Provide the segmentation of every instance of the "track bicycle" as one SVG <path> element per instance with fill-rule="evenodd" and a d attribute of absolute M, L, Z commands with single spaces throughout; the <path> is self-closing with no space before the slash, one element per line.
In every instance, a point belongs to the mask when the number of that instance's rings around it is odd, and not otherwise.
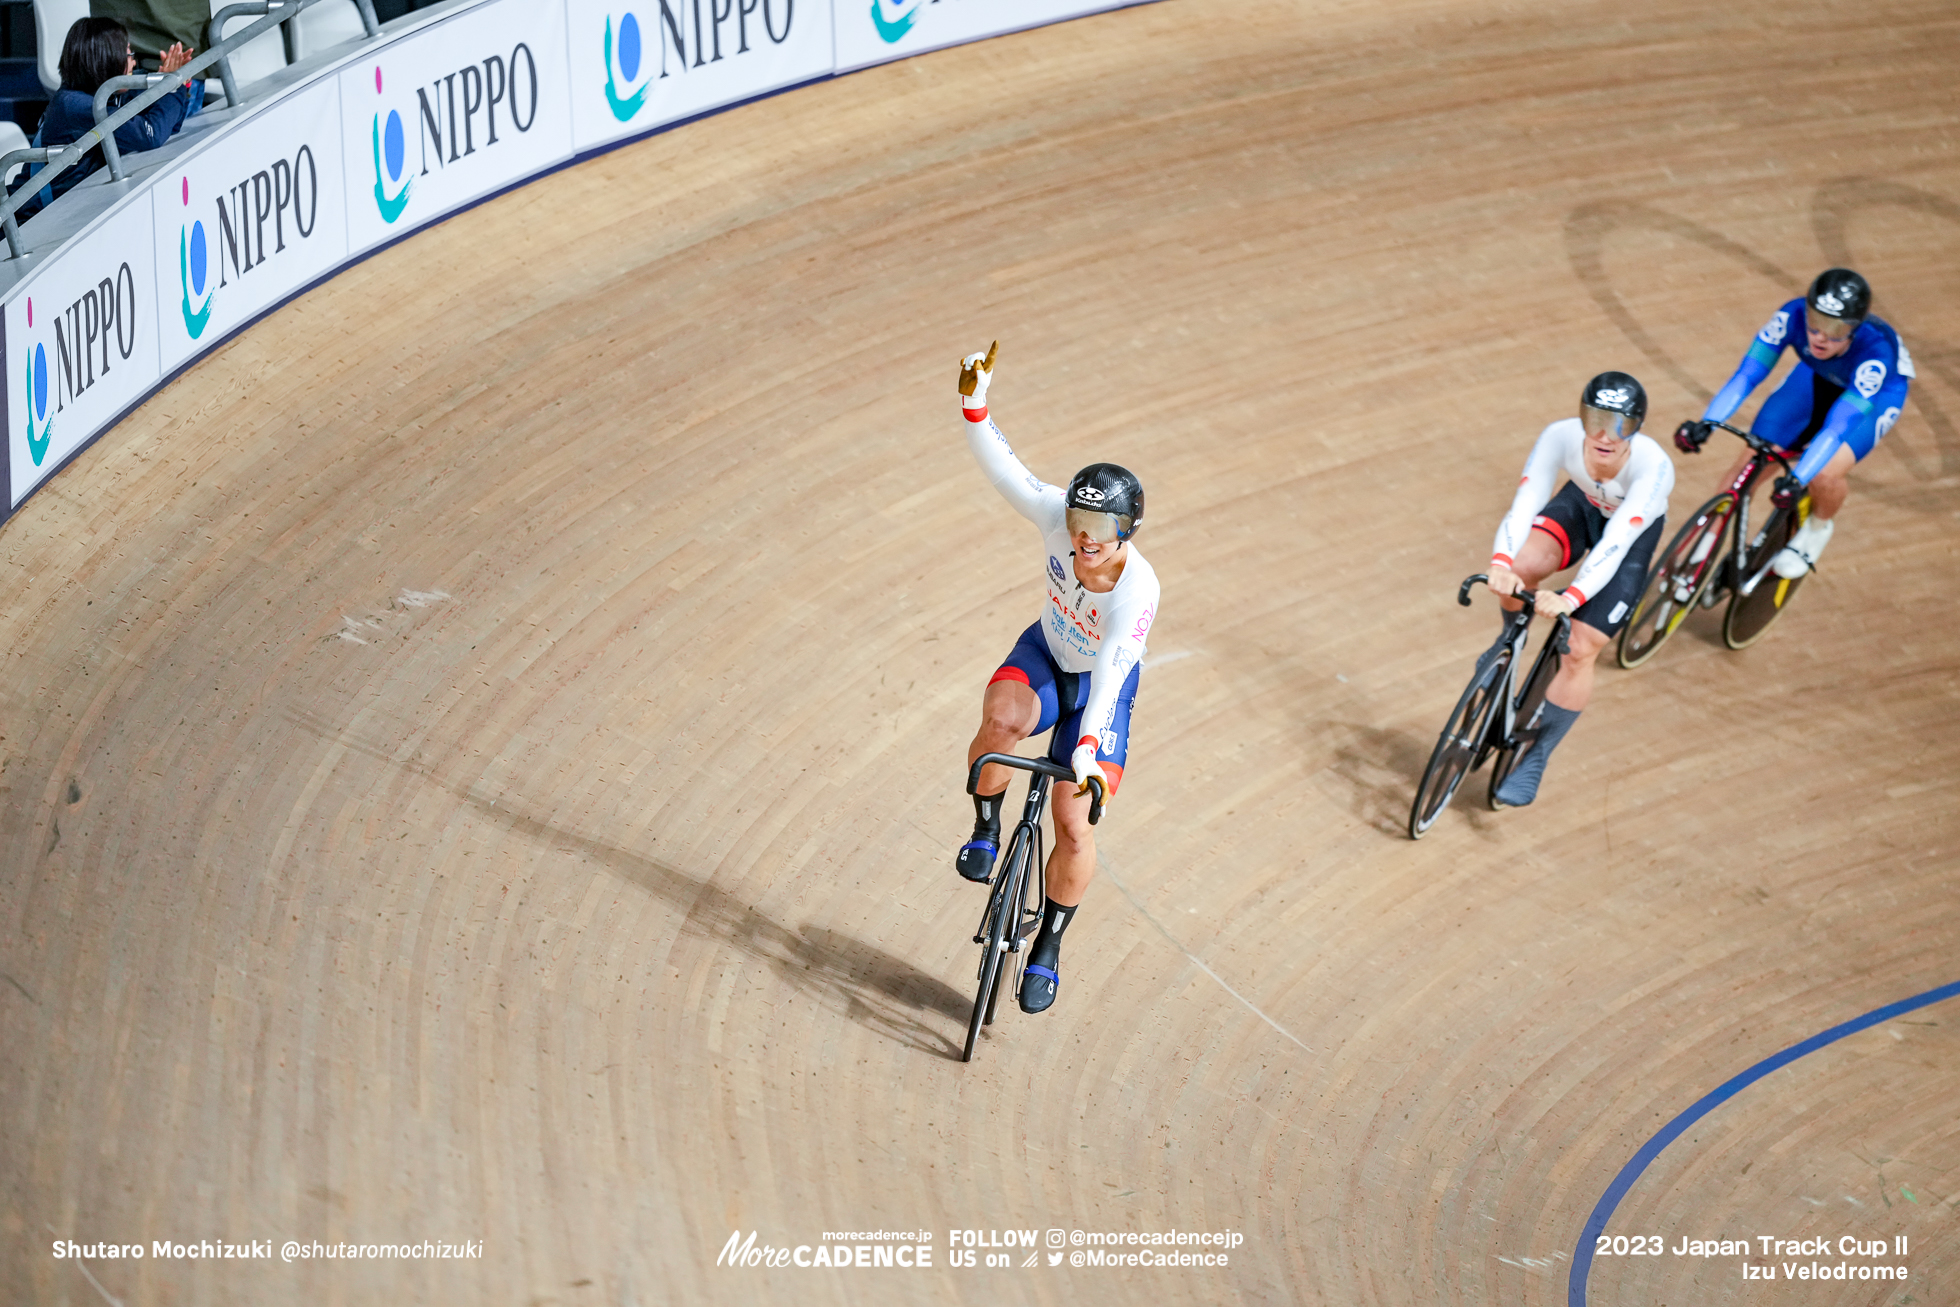
<path fill-rule="evenodd" d="M 1679 532 L 1650 570 L 1645 589 L 1618 643 L 1618 664 L 1633 669 L 1648 660 L 1698 606 L 1710 610 L 1729 598 L 1722 639 L 1729 649 L 1741 650 L 1759 639 L 1792 598 L 1804 578 L 1783 578 L 1772 573 L 1772 562 L 1809 515 L 1812 501 L 1806 492 L 1792 508 L 1775 508 L 1760 531 L 1750 534 L 1751 491 L 1773 464 L 1789 472 L 1792 453 L 1741 429 L 1720 422 L 1710 423 L 1743 439 L 1753 454 L 1729 487 L 1708 500 Z"/>
<path fill-rule="evenodd" d="M 1487 800 L 1493 811 L 1505 807 L 1495 793 L 1540 733 L 1546 690 L 1559 668 L 1559 656 L 1569 652 L 1570 616 L 1560 615 L 1526 676 L 1519 677 L 1535 611 L 1535 592 L 1523 590 L 1523 608 L 1511 617 L 1496 642 L 1480 656 L 1470 681 L 1445 724 L 1421 778 L 1407 825 L 1412 839 L 1421 839 L 1440 816 L 1465 778 L 1495 756 Z M 1483 573 L 1467 577 L 1459 587 L 1458 604 L 1469 607 L 1471 586 L 1488 580 Z"/>
<path fill-rule="evenodd" d="M 977 990 L 961 1061 L 971 1062 L 982 1026 L 993 1023 L 1003 976 L 1012 955 L 1014 965 L 1024 967 L 1030 939 L 1041 928 L 1046 898 L 1045 867 L 1041 821 L 1052 781 L 1074 782 L 1073 770 L 1046 758 L 1027 758 L 1012 754 L 986 753 L 970 765 L 966 793 L 977 794 L 982 768 L 995 763 L 1032 773 L 1023 815 L 991 877 L 988 904 L 973 942 L 982 945 Z M 1092 775 L 1089 821 L 1092 826 L 1100 822 L 1105 794 L 1102 782 Z M 1014 986 L 1017 997 L 1021 974 L 1017 970 Z"/>

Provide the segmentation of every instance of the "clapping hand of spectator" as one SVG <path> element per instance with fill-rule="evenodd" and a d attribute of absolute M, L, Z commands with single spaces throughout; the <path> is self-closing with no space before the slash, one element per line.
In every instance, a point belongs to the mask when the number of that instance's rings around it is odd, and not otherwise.
<path fill-rule="evenodd" d="M 189 49 L 179 42 L 173 44 L 169 49 L 161 53 L 159 60 L 159 71 L 164 74 L 169 74 L 177 71 L 189 63 L 196 53 L 194 49 Z"/>

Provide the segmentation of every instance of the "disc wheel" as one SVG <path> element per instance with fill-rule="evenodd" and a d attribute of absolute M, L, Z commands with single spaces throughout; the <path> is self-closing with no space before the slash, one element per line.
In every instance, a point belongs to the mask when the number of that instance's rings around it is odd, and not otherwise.
<path fill-rule="evenodd" d="M 1741 650 L 1758 640 L 1792 600 L 1806 577 L 1786 579 L 1770 571 L 1764 574 L 1752 592 L 1744 596 L 1739 586 L 1728 607 L 1723 630 L 1724 643 L 1731 649 Z M 1801 524 L 1809 506 L 1807 498 L 1795 510 L 1779 509 L 1774 513 L 1758 538 L 1761 544 L 1750 551 L 1751 575 L 1760 570 L 1785 546 Z"/>
<path fill-rule="evenodd" d="M 1517 724 L 1516 738 L 1512 747 L 1498 747 L 1487 794 L 1488 806 L 1493 810 L 1501 810 L 1506 806 L 1497 799 L 1496 792 L 1511 773 L 1523 752 L 1536 740 L 1540 725 L 1539 720 L 1550 683 L 1555 678 L 1559 665 L 1559 657 L 1555 654 L 1540 657 L 1525 685 L 1517 696 L 1513 719 Z"/>
<path fill-rule="evenodd" d="M 1618 663 L 1629 670 L 1647 661 L 1690 614 L 1719 571 L 1724 556 L 1723 541 L 1735 513 L 1735 496 L 1725 492 L 1709 500 L 1679 532 L 1650 570 L 1645 589 L 1627 626 L 1621 632 L 1618 645 Z"/>
<path fill-rule="evenodd" d="M 1424 770 L 1411 811 L 1408 828 L 1412 839 L 1420 839 L 1434 824 L 1462 782 L 1481 759 L 1490 720 L 1508 676 L 1512 650 L 1507 643 L 1492 656 L 1486 656 L 1449 717 Z"/>
<path fill-rule="evenodd" d="M 1001 977 L 1004 941 L 1018 896 L 1018 874 L 1025 857 L 1022 847 L 1025 833 L 1018 831 L 993 889 L 982 933 L 982 954 L 978 971 L 978 985 L 961 1060 L 968 1063 L 972 1060 L 981 1028 L 992 1021 Z"/>

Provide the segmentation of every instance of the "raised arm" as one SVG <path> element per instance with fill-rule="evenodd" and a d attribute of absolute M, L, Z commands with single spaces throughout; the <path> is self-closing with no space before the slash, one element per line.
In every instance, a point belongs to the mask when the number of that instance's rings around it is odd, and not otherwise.
<path fill-rule="evenodd" d="M 1528 537 L 1533 519 L 1548 503 L 1554 491 L 1559 468 L 1562 461 L 1560 448 L 1563 438 L 1558 430 L 1560 423 L 1554 423 L 1544 428 L 1527 460 L 1512 506 L 1498 527 L 1492 550 L 1492 566 L 1508 572 L 1514 568 L 1516 555 Z"/>
<path fill-rule="evenodd" d="M 1021 463 L 988 411 L 987 394 L 998 343 L 985 356 L 977 353 L 963 358 L 960 382 L 963 421 L 970 450 L 987 478 L 1016 511 L 1046 530 L 1062 505 L 1063 489 L 1043 482 Z"/>

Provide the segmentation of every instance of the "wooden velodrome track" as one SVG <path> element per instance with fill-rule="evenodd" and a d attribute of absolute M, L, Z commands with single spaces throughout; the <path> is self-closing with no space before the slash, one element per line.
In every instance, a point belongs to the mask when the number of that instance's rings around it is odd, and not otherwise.
<path fill-rule="evenodd" d="M 1956 560 L 1960 532 L 1960 12 L 1937 0 L 1787 5 L 1166 2 L 844 77 L 660 136 L 517 191 L 357 267 L 220 350 L 114 430 L 0 531 L 0 1285 L 12 1303 L 1557 1303 L 1586 1216 L 1621 1166 L 1672 1116 L 1747 1066 L 1856 1015 L 1960 978 Z M 1452 602 L 1457 580 L 1480 567 L 1530 441 L 1602 367 L 1644 378 L 1660 436 L 1701 407 L 1772 307 L 1834 261 L 1865 270 L 1921 369 L 1905 418 L 1863 468 L 1824 570 L 1763 644 L 1734 655 L 1700 622 L 1639 673 L 1608 672 L 1531 810 L 1487 813 L 1478 776 L 1425 842 L 1401 833 L 1415 775 L 1494 618 Z M 993 411 L 1039 472 L 1117 457 L 1150 486 L 1144 547 L 1165 584 L 1129 769 L 1050 1015 L 1004 1014 L 971 1066 L 959 1064 L 979 898 L 949 867 L 970 816 L 959 773 L 985 679 L 1040 604 L 1033 533 L 990 492 L 964 452 L 952 381 L 959 353 L 1002 340 Z M 1906 1304 L 1953 1299 L 1960 1005 L 1879 1024 L 1763 1078 L 1674 1143 L 1630 1190 L 1610 1229 L 1678 1238 L 1910 1237 L 1910 1283 L 1758 1284 L 1732 1258 L 1599 1258 L 1592 1303 Z M 1226 1270 L 949 1269 L 949 1229 L 1242 1231 Z M 480 1261 L 315 1263 L 54 1260 L 52 1239 L 482 1239 Z M 712 1264 L 733 1229 L 779 1244 L 916 1226 L 936 1232 L 933 1271 L 732 1271 Z M 1708 492 L 1726 451 L 1680 467 L 1676 520 Z"/>

